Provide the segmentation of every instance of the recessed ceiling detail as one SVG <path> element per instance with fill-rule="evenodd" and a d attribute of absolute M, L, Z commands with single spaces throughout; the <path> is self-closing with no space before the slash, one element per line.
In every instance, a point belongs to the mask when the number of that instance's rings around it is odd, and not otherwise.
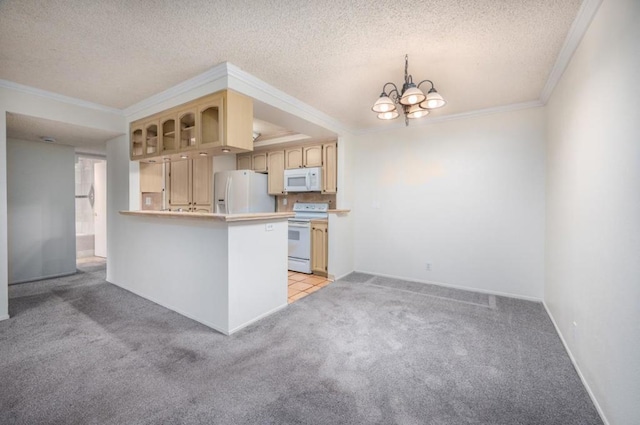
<path fill-rule="evenodd" d="M 122 134 L 119 133 L 79 126 L 61 122 L 12 113 L 7 113 L 7 138 L 64 145 L 74 146 L 78 152 L 97 154 L 105 154 L 105 142 Z"/>

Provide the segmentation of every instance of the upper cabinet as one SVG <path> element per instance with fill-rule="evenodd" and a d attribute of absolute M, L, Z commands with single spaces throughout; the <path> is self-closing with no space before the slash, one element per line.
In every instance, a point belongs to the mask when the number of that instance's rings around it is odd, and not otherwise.
<path fill-rule="evenodd" d="M 299 148 L 287 149 L 285 152 L 285 168 L 288 169 L 303 168 L 303 148 L 301 147 Z"/>
<path fill-rule="evenodd" d="M 236 160 L 236 166 L 237 170 L 252 170 L 252 155 L 250 154 L 245 154 L 241 155 L 237 155 Z"/>
<path fill-rule="evenodd" d="M 322 167 L 323 163 L 322 149 L 322 145 L 315 146 L 311 146 L 291 148 L 285 150 L 285 168 L 288 169 L 304 168 L 309 167 Z"/>
<path fill-rule="evenodd" d="M 159 142 L 160 146 L 160 154 L 171 154 L 177 152 L 178 146 L 176 142 L 177 138 L 176 133 L 176 115 L 173 114 L 161 117 L 159 121 L 160 129 L 160 138 Z"/>
<path fill-rule="evenodd" d="M 130 155 L 132 160 L 144 158 L 145 154 L 145 146 L 143 132 L 143 123 L 136 123 L 136 126 L 132 123 L 130 131 Z"/>
<path fill-rule="evenodd" d="M 311 146 L 303 148 L 303 167 L 320 167 L 323 165 L 322 146 L 318 145 L 319 146 Z"/>
<path fill-rule="evenodd" d="M 183 151 L 196 146 L 197 139 L 196 138 L 196 114 L 194 109 L 188 108 L 178 112 L 179 134 L 179 150 Z"/>
<path fill-rule="evenodd" d="M 223 129 L 223 95 L 212 97 L 201 103 L 198 107 L 198 112 L 200 123 L 200 148 L 217 147 L 222 146 L 224 136 Z"/>
<path fill-rule="evenodd" d="M 223 153 L 239 153 L 253 150 L 252 128 L 253 124 L 253 103 L 251 98 L 229 90 L 224 90 L 131 123 L 130 127 L 131 159 L 146 162 L 170 161 L 207 156 Z"/>
<path fill-rule="evenodd" d="M 284 188 L 284 178 L 285 160 L 284 151 L 280 150 L 280 151 L 267 152 L 268 168 L 268 193 L 271 195 L 281 195 L 285 193 Z"/>
<path fill-rule="evenodd" d="M 237 170 L 251 170 L 268 173 L 268 180 L 269 194 L 276 195 L 287 194 L 284 190 L 284 170 L 308 167 L 322 167 L 322 194 L 337 194 L 337 142 L 324 143 L 326 144 L 291 147 L 287 149 L 237 155 L 236 162 Z"/>
<path fill-rule="evenodd" d="M 333 143 L 322 144 L 322 155 L 323 171 L 322 176 L 323 182 L 322 189 L 322 193 L 329 194 L 335 194 L 337 191 L 337 145 L 334 141 Z"/>

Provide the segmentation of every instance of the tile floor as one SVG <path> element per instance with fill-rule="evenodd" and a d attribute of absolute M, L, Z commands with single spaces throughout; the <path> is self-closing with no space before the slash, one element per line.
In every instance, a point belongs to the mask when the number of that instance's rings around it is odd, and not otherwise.
<path fill-rule="evenodd" d="M 288 302 L 292 303 L 332 283 L 332 281 L 321 276 L 311 275 L 290 271 L 288 273 Z"/>

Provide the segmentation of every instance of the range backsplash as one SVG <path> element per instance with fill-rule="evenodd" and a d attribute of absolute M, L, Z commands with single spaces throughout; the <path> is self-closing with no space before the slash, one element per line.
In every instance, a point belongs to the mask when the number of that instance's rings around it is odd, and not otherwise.
<path fill-rule="evenodd" d="M 277 200 L 277 212 L 285 212 L 292 211 L 295 202 L 325 202 L 329 203 L 329 209 L 336 209 L 336 195 L 330 195 L 313 192 L 306 192 L 302 193 L 293 193 L 281 196 L 276 196 Z M 285 198 L 287 201 L 287 205 L 282 204 Z"/>

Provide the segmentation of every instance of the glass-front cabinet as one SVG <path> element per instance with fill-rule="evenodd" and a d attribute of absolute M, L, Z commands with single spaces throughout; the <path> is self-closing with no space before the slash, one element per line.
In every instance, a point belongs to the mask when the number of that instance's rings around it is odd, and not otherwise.
<path fill-rule="evenodd" d="M 131 159 L 150 163 L 191 159 L 198 157 L 244 153 L 253 151 L 253 100 L 249 97 L 231 90 L 222 90 L 143 118 L 130 123 L 130 150 Z"/>
<path fill-rule="evenodd" d="M 131 126 L 131 158 L 134 159 L 139 158 L 143 158 L 145 153 L 145 147 L 143 132 L 143 126 L 141 125 Z"/>
<path fill-rule="evenodd" d="M 179 149 L 186 149 L 197 146 L 196 131 L 196 116 L 195 112 L 191 109 L 179 112 L 179 122 L 180 134 Z"/>
<path fill-rule="evenodd" d="M 200 140 L 199 147 L 206 148 L 220 146 L 222 145 L 223 137 L 223 96 L 219 96 L 210 98 L 205 102 L 199 105 L 198 109 L 200 128 Z"/>
<path fill-rule="evenodd" d="M 160 119 L 161 135 L 160 141 L 161 153 L 163 154 L 176 152 L 178 148 L 176 142 L 176 119 L 175 115 L 170 115 L 172 116 L 167 116 Z"/>
<path fill-rule="evenodd" d="M 153 156 L 158 155 L 159 151 L 158 125 L 158 121 L 152 121 L 146 123 L 144 127 L 145 156 Z"/>

